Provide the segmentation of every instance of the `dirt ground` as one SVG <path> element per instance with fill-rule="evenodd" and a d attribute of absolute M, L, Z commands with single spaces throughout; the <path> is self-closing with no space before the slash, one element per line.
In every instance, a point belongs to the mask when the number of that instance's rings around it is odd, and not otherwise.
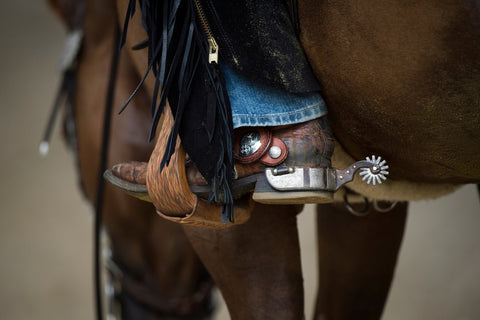
<path fill-rule="evenodd" d="M 0 63 L 0 151 L 0 319 L 93 319 L 92 276 L 92 210 L 80 195 L 73 160 L 60 139 L 58 125 L 49 156 L 43 159 L 38 154 L 38 146 L 59 79 L 56 68 L 65 35 L 60 25 L 48 11 L 43 1 L 16 0 L 1 2 L 0 19 L 1 58 Z M 405 237 L 393 285 L 383 319 L 389 320 L 468 319 L 480 319 L 480 207 L 475 186 L 466 186 L 454 194 L 439 200 L 412 203 Z M 300 217 L 303 267 L 305 271 L 306 309 L 307 320 L 311 316 L 316 283 L 314 225 L 314 215 L 310 206 Z M 228 319 L 225 307 L 221 306 L 215 319 Z"/>

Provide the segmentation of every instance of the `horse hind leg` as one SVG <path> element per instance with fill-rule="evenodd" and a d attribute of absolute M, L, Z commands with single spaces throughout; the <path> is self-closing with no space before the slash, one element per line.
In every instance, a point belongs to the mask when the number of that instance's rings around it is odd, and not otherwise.
<path fill-rule="evenodd" d="M 315 319 L 330 320 L 353 319 L 380 319 L 382 314 L 393 276 L 398 254 L 403 236 L 407 213 L 407 203 L 399 203 L 391 212 L 385 213 L 375 212 L 372 208 L 368 216 L 358 217 L 353 215 L 341 204 L 320 205 L 317 210 L 319 269 L 319 288 L 316 302 Z"/>
<path fill-rule="evenodd" d="M 229 311 L 231 319 L 266 320 L 270 319 L 281 320 L 304 319 L 304 309 L 303 283 L 296 218 L 298 207 L 291 206 L 265 205 L 256 204 L 253 210 L 251 218 L 247 223 L 225 229 L 210 229 L 188 226 L 184 228 L 197 253 L 200 257 L 209 271 L 223 295 Z"/>

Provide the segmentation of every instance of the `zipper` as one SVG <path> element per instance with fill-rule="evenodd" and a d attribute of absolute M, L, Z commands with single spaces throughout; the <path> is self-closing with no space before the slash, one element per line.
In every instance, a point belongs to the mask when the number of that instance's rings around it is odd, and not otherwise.
<path fill-rule="evenodd" d="M 212 33 L 207 20 L 206 16 L 202 7 L 198 0 L 193 0 L 201 24 L 207 36 L 208 46 L 208 59 L 209 63 L 218 63 L 219 49 L 218 45 Z"/>

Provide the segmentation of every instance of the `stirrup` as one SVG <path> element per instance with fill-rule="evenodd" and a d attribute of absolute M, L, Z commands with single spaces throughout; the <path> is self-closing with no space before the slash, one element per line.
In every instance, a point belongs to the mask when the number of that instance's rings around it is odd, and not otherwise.
<path fill-rule="evenodd" d="M 159 215 L 168 220 L 187 225 L 212 228 L 227 228 L 231 223 L 224 225 L 221 219 L 221 205 L 210 205 L 191 191 L 186 176 L 185 161 L 186 155 L 184 150 L 181 146 L 179 137 L 177 138 L 175 151 L 170 160 L 169 165 L 160 170 L 160 165 L 173 123 L 173 117 L 169 108 L 165 108 L 162 121 L 163 121 L 156 145 L 147 167 L 146 182 L 144 186 L 118 178 L 108 169 L 103 176 L 111 183 L 133 196 L 153 203 Z M 247 198 L 237 202 L 234 210 L 235 224 L 242 224 L 249 220 L 253 202 Z"/>

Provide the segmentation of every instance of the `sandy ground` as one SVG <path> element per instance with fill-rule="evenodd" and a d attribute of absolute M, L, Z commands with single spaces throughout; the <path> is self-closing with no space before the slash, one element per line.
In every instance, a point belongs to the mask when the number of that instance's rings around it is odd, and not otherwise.
<path fill-rule="evenodd" d="M 59 79 L 56 67 L 64 36 L 63 30 L 41 1 L 19 0 L 0 3 L 1 58 L 0 63 L 0 147 L 0 319 L 93 319 L 93 310 L 91 260 L 92 219 L 90 207 L 79 194 L 73 160 L 60 139 L 58 125 L 51 152 L 47 158 L 41 158 L 36 151 Z M 420 202 L 412 204 L 406 233 L 394 282 L 383 319 L 394 320 L 456 319 L 460 320 L 480 319 L 480 205 L 474 186 L 466 186 L 456 193 L 437 201 Z M 310 207 L 300 217 L 303 264 L 305 270 L 306 314 L 310 319 L 316 284 L 314 230 L 314 215 Z M 215 319 L 229 319 L 223 306 Z"/>

